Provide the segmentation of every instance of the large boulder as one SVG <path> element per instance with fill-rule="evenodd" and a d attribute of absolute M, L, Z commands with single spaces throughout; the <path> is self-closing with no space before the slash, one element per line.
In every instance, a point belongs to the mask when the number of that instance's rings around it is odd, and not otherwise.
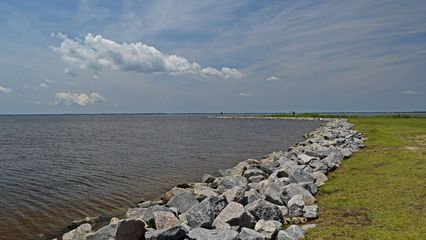
<path fill-rule="evenodd" d="M 227 229 L 231 228 L 237 230 L 243 227 L 253 228 L 255 224 L 255 219 L 249 212 L 245 211 L 244 206 L 238 203 L 234 202 L 230 202 L 219 214 L 215 219 L 213 223 L 213 226 L 218 229 Z"/>
<path fill-rule="evenodd" d="M 251 203 L 257 200 L 262 199 L 262 197 L 256 190 L 252 189 L 251 189 L 247 191 L 246 191 L 244 195 L 243 205 L 246 205 Z"/>
<path fill-rule="evenodd" d="M 87 234 L 86 240 L 115 240 L 118 224 L 110 224 L 99 229 L 95 232 L 88 235 Z"/>
<path fill-rule="evenodd" d="M 155 222 L 155 226 L 157 230 L 174 226 L 179 225 L 180 223 L 179 219 L 171 212 L 162 211 L 158 211 L 153 213 L 154 218 Z"/>
<path fill-rule="evenodd" d="M 282 200 L 287 204 L 290 199 L 294 196 L 298 194 L 304 195 L 303 196 L 305 204 L 309 205 L 314 203 L 316 200 L 310 192 L 304 188 L 294 183 L 291 183 L 285 187 L 284 192 L 283 190 Z"/>
<path fill-rule="evenodd" d="M 201 227 L 210 228 L 215 218 L 222 210 L 228 204 L 225 198 L 221 197 L 210 197 L 197 204 L 192 207 L 184 214 L 188 225 L 193 228 L 196 227 Z"/>
<path fill-rule="evenodd" d="M 276 240 L 296 240 L 285 231 L 284 230 L 280 230 L 277 235 Z"/>
<path fill-rule="evenodd" d="M 188 230 L 185 226 L 181 225 L 176 225 L 178 226 L 175 226 L 158 230 L 148 231 L 145 235 L 146 240 L 183 240 L 185 239 L 188 232 Z"/>
<path fill-rule="evenodd" d="M 289 178 L 290 182 L 294 183 L 305 182 L 314 182 L 315 180 L 315 179 L 312 175 L 305 171 L 301 169 L 298 169 L 296 170 L 290 174 Z"/>
<path fill-rule="evenodd" d="M 200 228 L 199 227 L 193 229 L 188 233 L 188 237 L 193 240 L 238 240 L 238 232 L 233 230 L 227 229 L 216 229 L 208 230 L 210 229 Z"/>
<path fill-rule="evenodd" d="M 118 240 L 144 240 L 145 238 L 146 226 L 144 222 L 140 220 L 134 219 L 123 219 L 125 220 L 120 220 L 118 223 L 115 239 Z"/>
<path fill-rule="evenodd" d="M 282 192 L 283 192 L 284 184 L 283 184 L 278 181 L 271 181 L 269 180 L 264 189 L 264 191 L 263 193 L 265 197 L 265 200 L 278 205 L 284 205 L 284 204 L 281 198 Z"/>
<path fill-rule="evenodd" d="M 261 219 L 268 220 L 273 220 L 282 221 L 283 218 L 282 213 L 279 207 L 279 206 L 262 199 L 259 199 L 245 206 L 245 209 L 253 215 L 256 219 L 257 220 Z"/>
<path fill-rule="evenodd" d="M 88 223 L 87 223 L 80 225 L 80 226 L 73 230 L 64 234 L 62 238 L 64 240 L 86 240 L 87 235 L 88 235 L 92 232 L 92 228 L 90 224 Z"/>
<path fill-rule="evenodd" d="M 168 208 L 164 206 L 160 206 L 156 205 L 157 206 L 152 206 L 148 208 L 131 208 L 127 210 L 126 217 L 128 219 L 137 219 L 145 221 L 145 222 L 148 226 L 149 227 L 155 227 L 155 221 L 153 213 L 159 211 L 163 211 L 170 212 L 172 211 Z"/>
<path fill-rule="evenodd" d="M 264 235 L 268 240 L 270 239 L 274 239 L 278 232 L 282 227 L 282 223 L 278 221 L 272 220 L 270 220 L 266 221 L 262 219 L 258 221 L 255 226 L 255 231 L 257 231 Z"/>
<path fill-rule="evenodd" d="M 235 186 L 227 190 L 222 194 L 226 199 L 229 202 L 236 202 L 241 203 L 243 202 L 246 190 L 247 189 L 246 186 Z"/>
<path fill-rule="evenodd" d="M 189 191 L 183 188 L 177 187 L 173 187 L 172 189 L 167 192 L 163 193 L 161 197 L 161 200 L 165 203 L 169 202 L 172 197 L 178 194 L 185 192 L 189 192 Z"/>
<path fill-rule="evenodd" d="M 303 195 L 299 194 L 298 194 L 296 195 L 295 195 L 289 200 L 287 204 L 289 211 L 289 216 L 292 217 L 299 217 L 303 215 L 303 209 L 305 205 L 305 203 L 303 199 Z"/>
<path fill-rule="evenodd" d="M 303 229 L 302 229 L 297 225 L 291 225 L 285 230 L 289 236 L 296 240 L 304 238 L 304 233 Z"/>
<path fill-rule="evenodd" d="M 198 204 L 198 202 L 194 195 L 189 192 L 182 192 L 172 197 L 166 206 L 171 207 L 176 207 L 179 213 L 184 213 L 193 206 L 197 204 Z"/>
<path fill-rule="evenodd" d="M 240 232 L 238 236 L 238 239 L 241 240 L 266 240 L 266 238 L 263 234 L 251 229 L 243 227 Z"/>
<path fill-rule="evenodd" d="M 315 179 L 315 185 L 317 186 L 321 186 L 325 184 L 325 183 L 328 179 L 328 178 L 323 172 L 317 171 L 319 172 L 315 172 L 311 174 Z"/>
<path fill-rule="evenodd" d="M 193 191 L 194 194 L 196 198 L 200 201 L 201 201 L 208 197 L 215 197 L 219 195 L 211 188 L 206 186 L 196 186 Z"/>
<path fill-rule="evenodd" d="M 247 186 L 247 180 L 245 177 L 239 176 L 225 176 L 227 177 L 222 177 L 218 178 L 213 182 L 216 183 L 217 183 L 217 190 L 221 193 L 225 192 L 227 190 L 232 188 L 236 186 L 244 187 Z"/>

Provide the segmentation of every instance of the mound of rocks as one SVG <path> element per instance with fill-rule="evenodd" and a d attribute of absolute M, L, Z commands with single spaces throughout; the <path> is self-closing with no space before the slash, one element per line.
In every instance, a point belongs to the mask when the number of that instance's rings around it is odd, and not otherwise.
<path fill-rule="evenodd" d="M 321 127 L 305 136 L 305 140 L 296 144 L 287 151 L 274 152 L 259 160 L 250 159 L 240 162 L 234 168 L 219 172 L 219 176 L 204 175 L 200 183 L 182 184 L 163 194 L 162 201 L 151 201 L 138 204 L 138 207 L 129 209 L 122 220 L 115 219 L 108 225 L 93 232 L 90 223 L 84 223 L 68 233 L 64 234 L 63 239 L 85 240 L 140 240 L 144 239 L 157 240 L 268 240 L 300 239 L 304 237 L 304 229 L 312 228 L 314 224 L 297 225 L 318 218 L 319 208 L 315 203 L 316 199 L 317 187 L 323 185 L 327 180 L 327 174 L 338 167 L 344 159 L 348 158 L 352 153 L 364 147 L 362 134 L 353 130 L 352 125 L 345 120 L 337 120 L 333 119 L 325 122 Z"/>

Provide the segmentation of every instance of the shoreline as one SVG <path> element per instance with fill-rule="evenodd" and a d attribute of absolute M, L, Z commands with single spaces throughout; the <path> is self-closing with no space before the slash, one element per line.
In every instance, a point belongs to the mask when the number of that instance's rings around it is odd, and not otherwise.
<path fill-rule="evenodd" d="M 353 152 L 364 146 L 362 134 L 353 130 L 353 125 L 344 119 L 337 119 L 306 117 L 228 117 L 215 116 L 210 118 L 228 119 L 312 120 L 324 122 L 320 127 L 305 135 L 305 140 L 294 145 L 286 151 L 272 152 L 260 160 L 249 159 L 239 163 L 234 167 L 220 172 L 219 176 L 215 177 L 208 174 L 204 175 L 201 182 L 178 185 L 165 193 L 159 201 L 146 201 L 138 204 L 138 207 L 128 209 L 124 219 L 112 218 L 109 224 L 93 232 L 90 221 L 81 221 L 74 227 L 78 227 L 64 234 L 62 239 L 114 239 L 121 234 L 134 236 L 127 239 L 139 239 L 142 235 L 149 239 L 201 239 L 206 236 L 217 236 L 211 239 L 253 239 L 248 237 L 264 237 L 264 239 L 289 239 L 284 237 L 289 236 L 296 240 L 304 235 L 303 231 L 314 226 L 305 222 L 318 218 L 319 209 L 315 202 L 315 195 L 318 187 L 325 183 L 327 173 L 337 168 L 342 160 L 349 157 Z M 283 225 L 290 225 L 285 231 Z M 128 229 L 133 229 L 131 234 Z"/>

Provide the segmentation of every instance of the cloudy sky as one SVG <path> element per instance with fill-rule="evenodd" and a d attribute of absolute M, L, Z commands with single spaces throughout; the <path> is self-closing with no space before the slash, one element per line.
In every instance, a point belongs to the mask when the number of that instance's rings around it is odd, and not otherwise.
<path fill-rule="evenodd" d="M 426 110 L 426 0 L 399 1 L 371 0 L 345 1 L 286 1 L 282 0 L 258 1 L 181 0 L 177 1 L 75 1 L 61 0 L 19 1 L 5 0 L 0 2 L 0 114 L 24 113 L 191 112 L 252 112 L 325 111 L 403 111 Z"/>

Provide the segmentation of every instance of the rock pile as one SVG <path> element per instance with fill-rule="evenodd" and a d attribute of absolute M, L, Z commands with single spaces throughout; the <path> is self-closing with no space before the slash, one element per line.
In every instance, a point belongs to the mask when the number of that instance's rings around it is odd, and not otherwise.
<path fill-rule="evenodd" d="M 62 239 L 89 240 L 139 240 L 143 239 L 154 240 L 241 240 L 292 240 L 304 238 L 304 229 L 313 228 L 312 224 L 298 226 L 312 219 L 318 218 L 319 208 L 315 203 L 316 199 L 317 187 L 323 185 L 327 180 L 327 173 L 337 168 L 343 159 L 347 158 L 355 151 L 363 147 L 363 136 L 352 129 L 352 125 L 345 120 L 329 120 L 318 129 L 306 135 L 304 141 L 300 142 L 284 152 L 274 152 L 259 160 L 250 159 L 238 163 L 234 168 L 222 171 L 218 177 L 204 175 L 201 182 L 180 185 L 163 194 L 161 201 L 153 201 L 142 203 L 136 208 L 132 208 L 127 211 L 126 218 L 121 220 L 114 218 L 110 224 L 94 232 L 88 223 L 83 224 L 64 235 Z"/>

